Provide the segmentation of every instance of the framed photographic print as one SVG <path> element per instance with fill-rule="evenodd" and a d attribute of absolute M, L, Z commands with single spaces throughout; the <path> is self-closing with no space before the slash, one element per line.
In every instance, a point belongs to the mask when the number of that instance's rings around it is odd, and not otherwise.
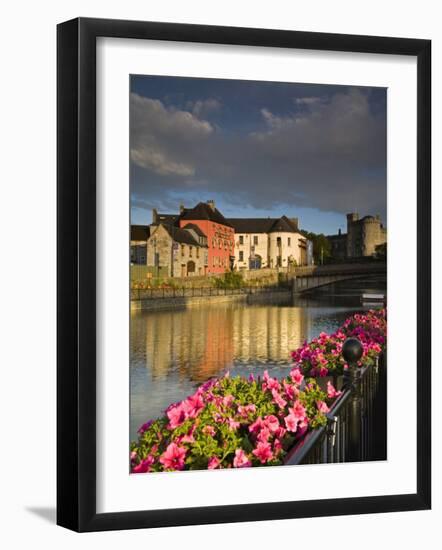
<path fill-rule="evenodd" d="M 80 18 L 58 25 L 58 420 L 57 523 L 76 532 L 427 509 L 431 506 L 430 385 L 430 135 L 430 42 L 426 40 Z"/>

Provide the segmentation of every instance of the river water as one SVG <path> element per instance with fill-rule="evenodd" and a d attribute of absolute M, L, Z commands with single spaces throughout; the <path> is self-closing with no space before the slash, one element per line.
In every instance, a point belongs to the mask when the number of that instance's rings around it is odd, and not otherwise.
<path fill-rule="evenodd" d="M 247 305 L 230 303 L 205 305 L 179 310 L 148 312 L 131 312 L 130 363 L 130 437 L 135 440 L 137 429 L 147 420 L 160 416 L 169 404 L 182 399 L 194 391 L 197 386 L 211 377 L 219 376 L 228 371 L 233 375 L 262 374 L 266 368 L 272 376 L 285 376 L 290 369 L 290 351 L 317 336 L 321 331 L 334 332 L 350 314 L 377 306 L 361 304 L 361 293 L 386 293 L 386 281 L 382 277 L 374 281 L 351 281 L 333 284 L 318 290 L 307 298 L 284 299 L 274 303 Z"/>

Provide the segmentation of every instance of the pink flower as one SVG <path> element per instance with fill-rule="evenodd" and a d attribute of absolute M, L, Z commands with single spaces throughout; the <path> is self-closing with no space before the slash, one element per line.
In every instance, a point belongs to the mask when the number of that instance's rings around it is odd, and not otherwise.
<path fill-rule="evenodd" d="M 290 376 L 293 382 L 299 386 L 302 382 L 304 378 L 304 377 L 299 368 L 295 368 L 290 371 Z"/>
<path fill-rule="evenodd" d="M 214 456 L 210 458 L 208 462 L 208 469 L 215 469 L 219 467 L 221 462 L 219 458 L 215 456 Z"/>
<path fill-rule="evenodd" d="M 335 398 L 341 395 L 342 392 L 341 391 L 337 391 L 330 381 L 328 381 L 327 384 L 327 394 L 328 398 Z"/>
<path fill-rule="evenodd" d="M 275 433 L 279 428 L 280 426 L 278 418 L 274 415 L 269 415 L 265 417 L 264 422 L 267 427 L 270 431 L 271 433 Z"/>
<path fill-rule="evenodd" d="M 282 426 L 281 425 L 275 433 L 275 437 L 280 439 L 285 435 L 287 430 Z"/>
<path fill-rule="evenodd" d="M 182 424 L 186 420 L 186 415 L 181 405 L 182 404 L 177 404 L 167 409 L 166 413 L 169 419 L 169 428 L 173 430 L 174 429 Z"/>
<path fill-rule="evenodd" d="M 319 369 L 318 373 L 320 377 L 324 377 L 327 376 L 328 372 L 329 372 L 327 368 L 325 366 L 321 366 Z"/>
<path fill-rule="evenodd" d="M 264 423 L 261 417 L 258 417 L 255 422 L 254 422 L 250 425 L 249 426 L 249 432 L 254 433 L 256 433 L 260 431 L 263 427 L 265 427 Z"/>
<path fill-rule="evenodd" d="M 204 408 L 204 402 L 202 396 L 197 393 L 189 397 L 182 403 L 182 407 L 187 417 L 193 418 L 198 415 L 200 411 Z"/>
<path fill-rule="evenodd" d="M 138 429 L 138 433 L 141 435 L 146 431 L 147 431 L 152 424 L 153 422 L 153 420 L 149 420 L 149 421 L 145 423 Z"/>
<path fill-rule="evenodd" d="M 275 456 L 276 455 L 278 455 L 283 449 L 283 447 L 281 442 L 279 439 L 275 439 L 273 446 Z"/>
<path fill-rule="evenodd" d="M 149 455 L 137 465 L 133 467 L 132 472 L 135 473 L 143 473 L 150 472 L 151 470 L 151 466 L 154 464 L 155 460 L 153 456 Z"/>
<path fill-rule="evenodd" d="M 297 396 L 299 392 L 298 388 L 294 385 L 289 384 L 285 379 L 283 383 L 285 394 L 288 399 L 294 401 Z"/>
<path fill-rule="evenodd" d="M 294 416 L 298 421 L 305 417 L 306 415 L 306 410 L 304 406 L 302 405 L 300 401 L 296 401 L 293 405 L 293 407 L 289 410 Z"/>
<path fill-rule="evenodd" d="M 257 441 L 267 442 L 271 435 L 270 431 L 267 427 L 263 427 L 257 436 Z"/>
<path fill-rule="evenodd" d="M 277 390 L 273 389 L 271 391 L 273 397 L 273 401 L 282 409 L 287 405 L 287 403 L 278 392 Z"/>
<path fill-rule="evenodd" d="M 233 431 L 237 430 L 240 426 L 240 423 L 236 421 L 232 418 L 229 418 L 228 421 L 229 429 Z"/>
<path fill-rule="evenodd" d="M 320 412 L 325 414 L 329 412 L 330 409 L 324 401 L 318 400 L 316 403 L 317 407 Z"/>
<path fill-rule="evenodd" d="M 293 433 L 295 433 L 297 429 L 298 420 L 296 416 L 291 413 L 284 418 L 284 419 L 287 430 Z"/>
<path fill-rule="evenodd" d="M 202 432 L 206 435 L 212 436 L 213 437 L 215 435 L 216 431 L 214 427 L 210 425 L 206 425 L 202 430 Z"/>
<path fill-rule="evenodd" d="M 253 413 L 256 412 L 256 406 L 253 404 L 249 404 L 244 406 L 242 405 L 238 405 L 238 414 L 243 417 L 247 417 L 249 413 Z"/>
<path fill-rule="evenodd" d="M 265 370 L 264 373 L 263 377 L 264 381 L 263 386 L 263 390 L 268 389 L 272 391 L 274 390 L 278 391 L 279 390 L 281 386 L 279 381 L 275 378 L 271 378 L 269 375 L 267 370 Z"/>
<path fill-rule="evenodd" d="M 227 395 L 223 398 L 223 405 L 226 407 L 230 407 L 233 402 L 234 402 L 234 398 L 233 395 L 229 395 L 231 394 Z"/>
<path fill-rule="evenodd" d="M 251 466 L 251 462 L 248 458 L 245 452 L 241 449 L 236 449 L 235 454 L 235 456 L 233 460 L 233 466 L 236 468 L 248 467 Z"/>
<path fill-rule="evenodd" d="M 271 445 L 267 442 L 258 442 L 257 446 L 256 447 L 252 452 L 258 459 L 262 464 L 266 463 L 267 462 L 273 458 L 272 450 L 271 449 Z"/>
<path fill-rule="evenodd" d="M 184 461 L 186 454 L 186 449 L 183 447 L 179 447 L 176 443 L 172 442 L 168 446 L 165 452 L 160 456 L 160 461 L 163 465 L 165 469 L 180 470 L 184 469 Z"/>

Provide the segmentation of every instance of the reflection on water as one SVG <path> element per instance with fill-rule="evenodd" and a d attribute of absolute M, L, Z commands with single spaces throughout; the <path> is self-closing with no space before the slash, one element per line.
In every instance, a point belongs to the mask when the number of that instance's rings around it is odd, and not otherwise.
<path fill-rule="evenodd" d="M 181 399 L 193 391 L 197 385 L 228 370 L 233 374 L 260 374 L 266 368 L 275 376 L 285 375 L 290 367 L 289 355 L 291 350 L 301 346 L 303 341 L 312 339 L 322 331 L 334 331 L 354 311 L 363 309 L 360 303 L 361 292 L 386 292 L 382 283 L 369 286 L 354 282 L 345 286 L 335 285 L 322 289 L 313 296 L 279 304 L 254 305 L 234 304 L 212 304 L 180 310 L 152 312 L 131 312 L 130 400 L 131 404 L 130 437 L 135 438 L 137 428 L 148 419 L 158 417 L 170 403 Z"/>

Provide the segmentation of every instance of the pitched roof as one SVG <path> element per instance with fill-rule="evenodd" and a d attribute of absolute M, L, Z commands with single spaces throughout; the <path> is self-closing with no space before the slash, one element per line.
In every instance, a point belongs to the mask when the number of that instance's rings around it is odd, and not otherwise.
<path fill-rule="evenodd" d="M 232 226 L 221 213 L 217 208 L 212 208 L 208 203 L 199 202 L 194 208 L 190 209 L 185 209 L 183 213 L 180 217 L 180 219 L 185 220 L 209 220 L 219 224 L 227 226 Z"/>
<path fill-rule="evenodd" d="M 297 233 L 298 231 L 298 227 L 289 219 L 284 215 L 281 218 L 275 222 L 270 231 L 271 232 L 293 232 Z"/>
<path fill-rule="evenodd" d="M 158 225 L 164 228 L 173 240 L 178 243 L 191 245 L 194 246 L 201 246 L 197 239 L 196 241 L 190 232 L 186 230 L 166 223 Z"/>
<path fill-rule="evenodd" d="M 227 220 L 235 230 L 235 233 L 259 233 L 282 232 L 298 232 L 298 229 L 295 223 L 290 220 L 285 216 L 280 217 L 282 218 L 230 218 Z"/>
<path fill-rule="evenodd" d="M 164 214 L 158 213 L 157 216 L 157 223 L 175 225 L 179 218 L 179 214 Z"/>
<path fill-rule="evenodd" d="M 206 237 L 206 234 L 202 231 L 198 225 L 190 223 L 187 223 L 183 228 L 183 229 L 188 230 L 192 230 L 198 235 L 201 237 Z"/>
<path fill-rule="evenodd" d="M 139 225 L 131 225 L 131 240 L 134 241 L 147 241 L 150 235 L 150 228 L 149 226 Z"/>

